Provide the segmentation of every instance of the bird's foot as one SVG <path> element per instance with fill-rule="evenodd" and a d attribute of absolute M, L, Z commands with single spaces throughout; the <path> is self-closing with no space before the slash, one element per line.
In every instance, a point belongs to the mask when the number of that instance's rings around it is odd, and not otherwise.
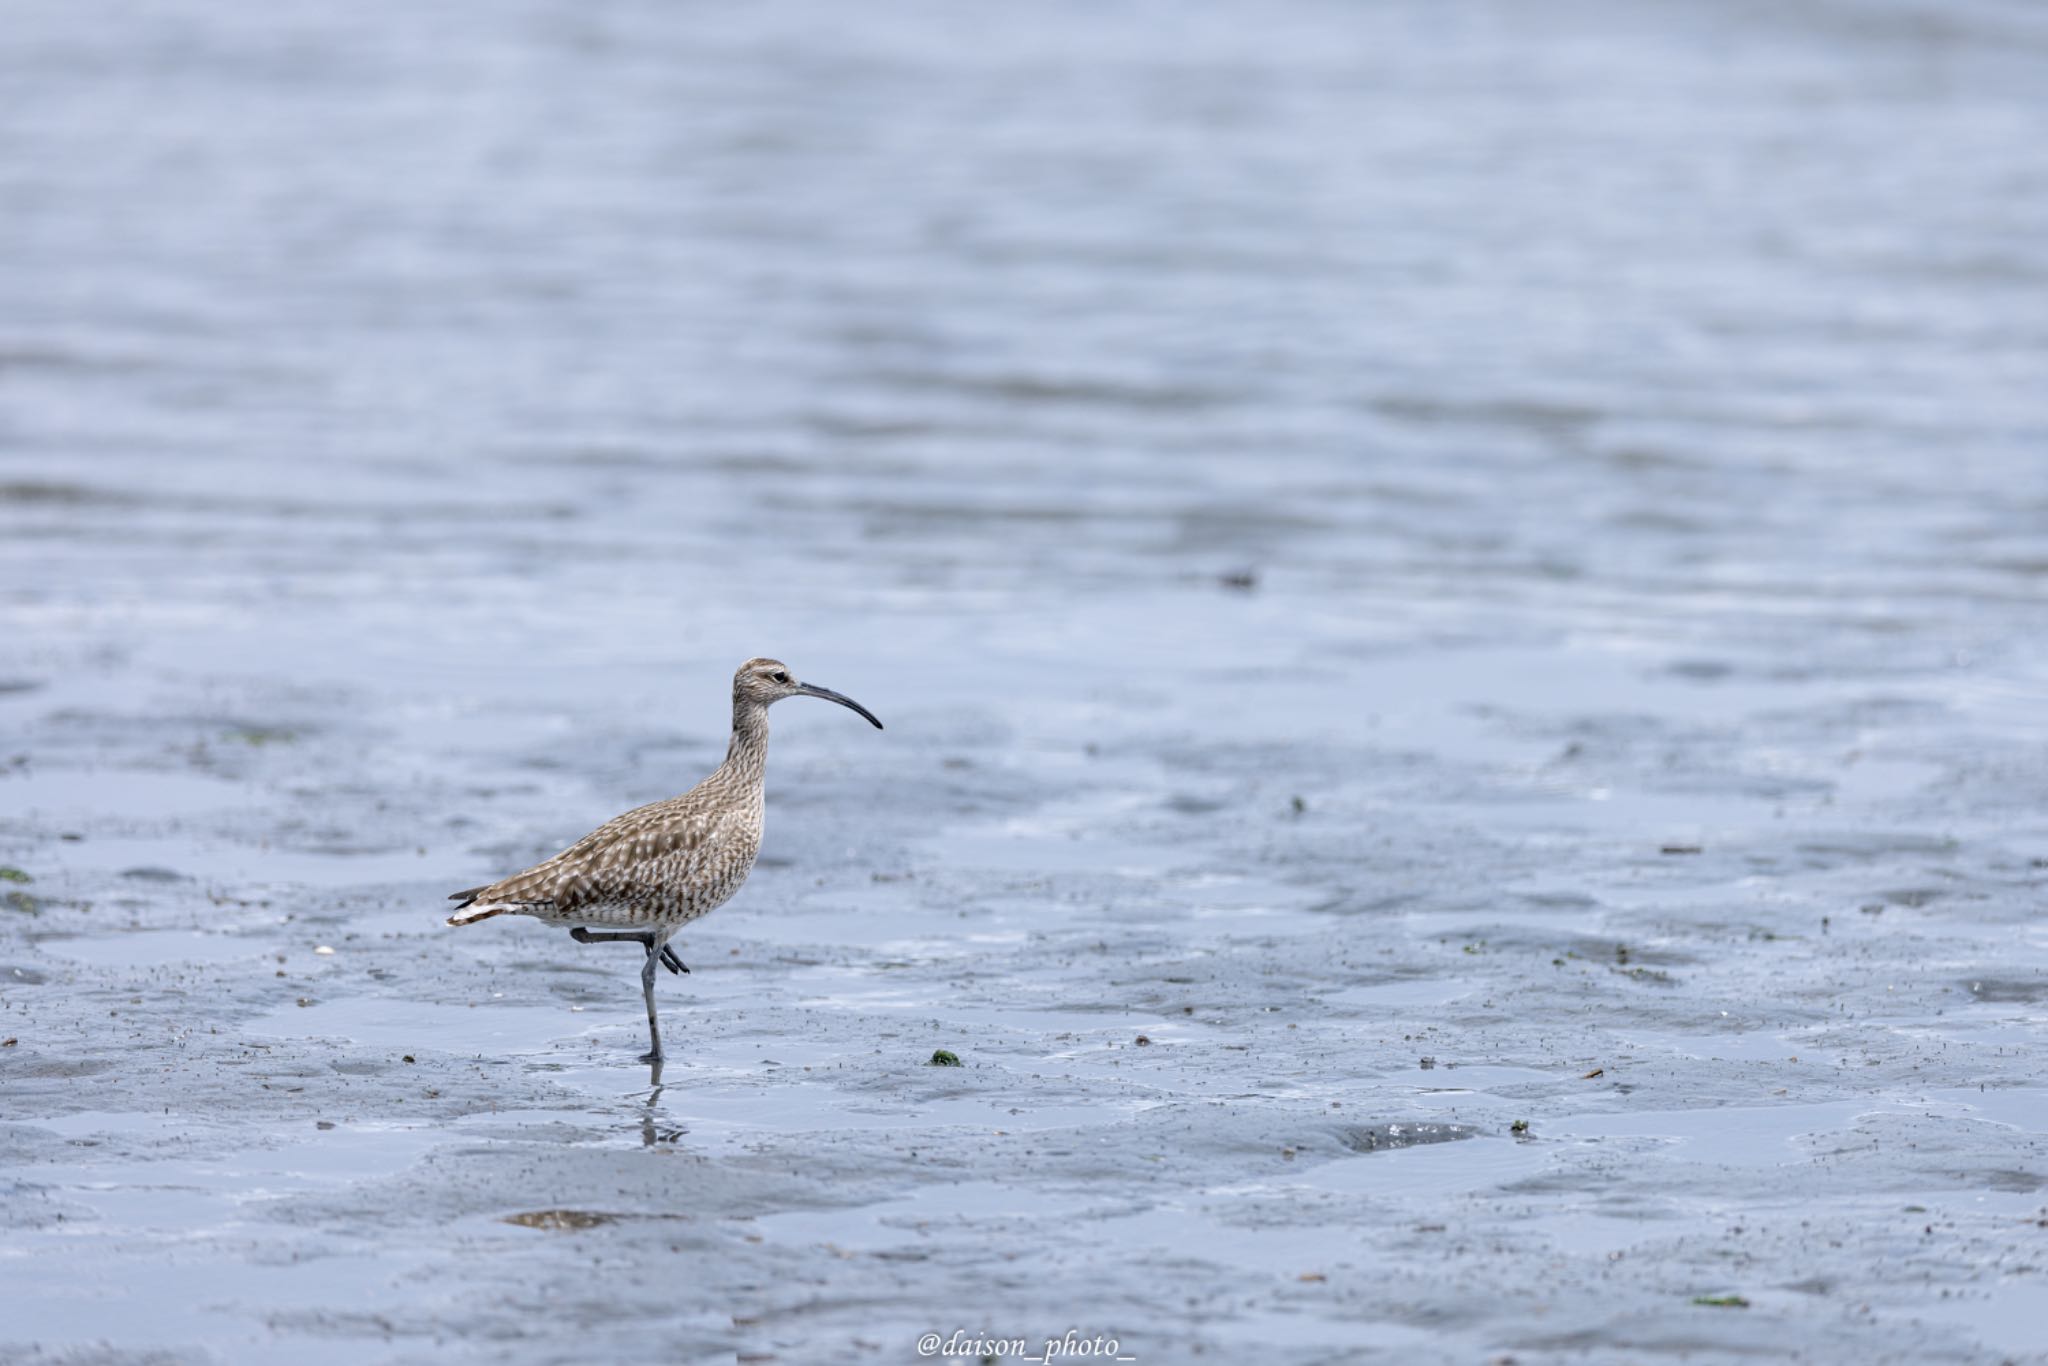
<path fill-rule="evenodd" d="M 674 974 L 686 974 L 691 971 L 681 961 L 672 948 L 664 947 L 661 952 L 661 962 Z"/>
<path fill-rule="evenodd" d="M 651 1051 L 642 1055 L 637 1060 L 641 1062 L 658 1065 L 664 1061 L 664 1055 L 659 1051 Z"/>
<path fill-rule="evenodd" d="M 579 943 L 587 944 L 593 942 L 590 932 L 587 927 L 577 926 L 569 931 L 572 939 Z"/>

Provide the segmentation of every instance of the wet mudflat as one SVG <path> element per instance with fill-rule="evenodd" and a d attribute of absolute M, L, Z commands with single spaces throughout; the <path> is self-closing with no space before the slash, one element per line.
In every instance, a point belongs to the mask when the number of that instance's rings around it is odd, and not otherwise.
<path fill-rule="evenodd" d="M 1251 13 L 602 9 L 537 1 L 508 6 L 19 8 L 0 53 L 0 576 L 0 1358 L 34 1362 L 915 1360 L 919 1337 L 1114 1338 L 1137 1361 L 2038 1361 L 2048 1268 L 2048 464 L 2047 24 L 2024 5 L 1275 7 Z M 722 756 L 731 668 L 761 652 L 862 700 L 888 732 L 821 705 L 776 709 L 765 856 L 738 899 L 676 941 L 693 974 L 659 983 L 673 1060 L 652 1083 L 633 951 L 506 919 L 448 931 L 443 895 L 545 856 L 619 809 L 683 789 Z"/>

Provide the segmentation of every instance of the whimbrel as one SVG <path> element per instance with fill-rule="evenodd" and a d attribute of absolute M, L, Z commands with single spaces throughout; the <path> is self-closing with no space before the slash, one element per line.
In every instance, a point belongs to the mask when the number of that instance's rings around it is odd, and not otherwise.
<path fill-rule="evenodd" d="M 689 971 L 667 943 L 681 927 L 720 906 L 739 890 L 753 866 L 763 834 L 767 708 L 784 697 L 819 697 L 853 709 L 880 730 L 883 724 L 857 702 L 831 690 L 799 682 L 781 661 L 755 657 L 738 668 L 733 682 L 733 728 L 728 754 L 717 769 L 687 793 L 618 815 L 553 858 L 492 884 L 453 894 L 462 907 L 447 922 L 458 927 L 504 913 L 532 916 L 552 924 L 569 926 L 577 943 L 628 941 L 643 945 L 647 956 L 641 972 L 652 1049 L 640 1060 L 659 1063 L 663 1055 L 653 991 L 657 962 L 677 974 Z"/>

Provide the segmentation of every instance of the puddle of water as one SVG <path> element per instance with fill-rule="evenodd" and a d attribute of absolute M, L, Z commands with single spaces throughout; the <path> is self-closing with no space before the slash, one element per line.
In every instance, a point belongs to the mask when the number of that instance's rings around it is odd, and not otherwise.
<path fill-rule="evenodd" d="M 1927 1099 L 1957 1107 L 1964 1112 L 1991 1123 L 2007 1125 L 2027 1133 L 2048 1133 L 2048 1089 L 2020 1087 L 1948 1088 L 1927 1092 Z"/>
<path fill-rule="evenodd" d="M 1555 1246 L 1576 1253 L 1605 1259 L 1649 1241 L 1662 1241 L 1690 1234 L 1705 1234 L 1710 1228 L 1705 1220 L 1624 1218 L 1579 1211 L 1575 1212 L 1547 1212 L 1540 1224 L 1540 1235 Z"/>
<path fill-rule="evenodd" d="M 153 1150 L 149 1156 L 47 1164 L 37 1167 L 37 1180 L 95 1208 L 104 1224 L 175 1232 L 205 1226 L 228 1216 L 224 1207 L 395 1174 L 448 1139 L 436 1129 L 336 1121 L 330 1130 L 316 1129 L 316 1116 L 309 1111 L 291 1133 L 270 1125 L 260 1135 L 262 1142 L 224 1155 L 188 1156 L 182 1143 Z M 191 1120 L 178 1116 L 174 1125 L 156 1126 L 153 1117 L 89 1112 L 37 1124 L 74 1137 L 110 1143 L 141 1132 L 176 1141 L 190 1136 Z"/>
<path fill-rule="evenodd" d="M 271 1361 L 281 1349 L 306 1366 L 350 1366 L 363 1360 L 361 1343 L 293 1333 L 285 1350 L 272 1324 L 291 1313 L 333 1314 L 338 1306 L 375 1304 L 389 1299 L 393 1287 L 416 1273 L 425 1260 L 417 1250 L 389 1247 L 366 1253 L 335 1252 L 304 1262 L 261 1256 L 266 1241 L 259 1230 L 243 1230 L 251 1255 L 236 1260 L 233 1277 L 223 1276 L 222 1264 L 209 1258 L 180 1257 L 174 1250 L 145 1247 L 110 1253 L 97 1242 L 44 1232 L 25 1235 L 17 1257 L 9 1259 L 10 1305 L 6 1331 L 11 1342 L 78 1342 L 126 1352 L 183 1351 L 200 1342 L 228 1360 Z"/>
<path fill-rule="evenodd" d="M 1546 1136 L 1594 1140 L 1618 1138 L 1652 1138 L 1670 1143 L 1692 1160 L 1742 1166 L 1781 1166 L 1811 1161 L 1800 1140 L 1850 1127 L 1860 1116 L 1894 1107 L 1857 1101 L 1843 1101 L 1818 1104 L 1569 1115 L 1549 1121 L 1543 1126 Z"/>
<path fill-rule="evenodd" d="M 34 1125 L 98 1147 L 63 1149 L 80 1157 L 35 1164 L 34 1183 L 93 1217 L 17 1234 L 8 1250 L 9 1309 L 5 1331 L 10 1341 L 89 1341 L 106 1348 L 187 1350 L 196 1342 L 230 1359 L 265 1360 L 276 1350 L 276 1321 L 293 1311 L 330 1312 L 339 1304 L 369 1304 L 419 1264 L 418 1251 L 388 1248 L 360 1256 L 332 1246 L 310 1260 L 291 1255 L 285 1233 L 259 1213 L 269 1200 L 312 1191 L 332 1191 L 402 1171 L 448 1139 L 438 1128 L 343 1122 L 321 1131 L 307 1114 L 302 1129 L 287 1135 L 275 1123 L 253 1128 L 251 1146 L 194 1156 L 216 1133 L 185 1113 L 89 1111 L 41 1119 Z M 315 1339 L 291 1348 L 293 1360 L 342 1363 L 361 1359 L 356 1345 Z M 227 1276 L 213 1240 L 223 1237 L 240 1250 Z M 100 1151 L 140 1143 L 146 1150 L 136 1155 L 99 1156 Z"/>
<path fill-rule="evenodd" d="M 1702 1060 L 1781 1062 L 1801 1054 L 1800 1045 L 1779 1034 L 1760 1030 L 1731 1033 L 1688 1033 L 1630 1030 L 1623 1036 L 1626 1048 L 1650 1054 L 1662 1054 Z"/>
<path fill-rule="evenodd" d="M 284 1005 L 249 1020 L 242 1028 L 252 1035 L 297 1039 L 330 1038 L 409 1052 L 434 1051 L 466 1055 L 488 1051 L 497 1056 L 529 1055 L 571 1039 L 624 1023 L 566 1007 L 546 1007 L 487 1001 L 465 1006 L 436 1004 L 396 997 L 348 996 L 304 1006 Z M 622 1010 L 645 1034 L 644 1013 Z"/>
<path fill-rule="evenodd" d="M 1290 1183 L 1320 1190 L 1375 1194 L 1404 1199 L 1425 1191 L 1436 1197 L 1453 1196 L 1500 1186 L 1543 1170 L 1550 1157 L 1543 1145 L 1504 1138 L 1478 1136 L 1462 1140 L 1396 1149 L 1340 1159 L 1311 1168 Z"/>

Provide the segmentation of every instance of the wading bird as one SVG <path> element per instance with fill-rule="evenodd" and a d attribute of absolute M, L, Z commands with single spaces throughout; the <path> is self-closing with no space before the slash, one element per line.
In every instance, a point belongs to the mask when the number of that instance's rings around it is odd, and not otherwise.
<path fill-rule="evenodd" d="M 643 945 L 647 956 L 641 973 L 652 1049 L 640 1060 L 659 1063 L 663 1054 L 653 993 L 657 963 L 679 974 L 689 970 L 666 943 L 681 927 L 720 906 L 739 890 L 753 866 L 763 834 L 768 707 L 788 697 L 817 697 L 851 708 L 880 730 L 883 724 L 857 702 L 829 689 L 802 683 L 780 661 L 755 657 L 738 668 L 733 681 L 733 728 L 727 757 L 717 769 L 687 793 L 618 815 L 553 858 L 495 883 L 452 895 L 462 906 L 447 922 L 458 927 L 509 912 L 568 927 L 577 943 L 628 941 Z"/>

